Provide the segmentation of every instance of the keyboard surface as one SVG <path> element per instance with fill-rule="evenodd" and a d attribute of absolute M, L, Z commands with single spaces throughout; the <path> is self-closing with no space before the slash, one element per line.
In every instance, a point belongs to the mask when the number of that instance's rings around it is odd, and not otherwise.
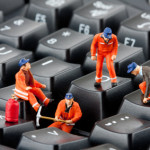
<path fill-rule="evenodd" d="M 146 150 L 150 149 L 150 101 L 147 105 L 142 102 L 143 96 L 138 86 L 143 80 L 142 76 L 134 76 L 127 73 L 127 65 L 135 61 L 138 65 L 150 67 L 150 0 L 12 0 L 0 0 L 0 150 L 42 150 L 78 150 L 82 149 L 97 150 Z M 46 85 L 46 89 L 41 89 L 48 98 L 55 99 L 43 110 L 42 115 L 49 117 L 55 117 L 55 113 L 58 104 L 65 96 L 66 92 L 72 92 L 75 101 L 79 104 L 82 111 L 82 118 L 76 122 L 71 133 L 67 133 L 59 129 L 53 127 L 47 128 L 54 121 L 45 119 L 39 119 L 40 127 L 36 127 L 38 118 L 36 113 L 28 101 L 18 99 L 19 107 L 19 120 L 17 123 L 5 122 L 6 103 L 14 92 L 15 86 L 15 75 L 19 70 L 18 62 L 22 58 L 30 59 L 31 69 L 34 79 L 41 83 Z M 103 64 L 103 73 L 101 85 L 99 88 L 94 87 L 96 72 L 96 61 L 91 61 L 91 44 L 95 35 L 103 31 L 105 27 L 110 27 L 115 35 L 117 35 L 118 43 L 118 53 L 114 65 L 118 82 L 117 86 L 112 86 L 107 64 L 105 58 Z M 37 98 L 40 105 L 43 103 Z"/>

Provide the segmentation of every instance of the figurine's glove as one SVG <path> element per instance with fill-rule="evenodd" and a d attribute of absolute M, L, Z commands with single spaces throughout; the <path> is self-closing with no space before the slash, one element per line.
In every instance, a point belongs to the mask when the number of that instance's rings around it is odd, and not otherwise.
<path fill-rule="evenodd" d="M 29 86 L 28 86 L 27 85 L 26 90 L 29 90 L 33 88 Z"/>
<path fill-rule="evenodd" d="M 116 55 L 112 55 L 111 59 L 112 59 L 113 62 L 116 58 Z"/>
<path fill-rule="evenodd" d="M 149 98 L 144 98 L 143 100 L 143 104 L 144 102 L 145 104 L 149 101 L 147 99 Z"/>
<path fill-rule="evenodd" d="M 71 120 L 66 120 L 66 123 L 69 124 L 73 123 L 73 121 Z"/>
<path fill-rule="evenodd" d="M 59 121 L 58 117 L 56 115 L 55 120 L 55 121 Z"/>
<path fill-rule="evenodd" d="M 42 88 L 46 88 L 46 85 L 44 84 L 42 84 Z"/>
<path fill-rule="evenodd" d="M 94 60 L 92 61 L 96 60 L 96 56 L 91 56 L 91 60 Z"/>

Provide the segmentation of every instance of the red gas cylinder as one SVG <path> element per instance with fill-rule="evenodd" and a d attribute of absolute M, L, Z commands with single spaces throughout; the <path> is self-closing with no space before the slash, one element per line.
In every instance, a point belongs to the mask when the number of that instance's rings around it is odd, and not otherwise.
<path fill-rule="evenodd" d="M 5 120 L 9 122 L 18 122 L 19 114 L 19 104 L 17 100 L 16 102 L 16 100 L 12 98 L 13 99 L 9 99 L 6 104 L 5 116 Z"/>

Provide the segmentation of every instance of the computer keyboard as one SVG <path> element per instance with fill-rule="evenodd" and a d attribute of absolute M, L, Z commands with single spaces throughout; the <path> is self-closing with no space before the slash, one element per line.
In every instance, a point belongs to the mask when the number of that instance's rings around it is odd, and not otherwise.
<path fill-rule="evenodd" d="M 131 62 L 135 62 L 140 65 L 150 67 L 149 37 L 150 27 L 150 0 L 0 0 L 0 150 L 81 150 L 146 150 L 150 149 L 150 104 L 143 105 L 141 92 L 139 86 L 143 79 L 142 76 L 134 76 L 127 73 L 127 67 Z M 19 121 L 15 123 L 5 122 L 5 111 L 6 103 L 14 92 L 15 86 L 15 75 L 19 70 L 18 62 L 22 58 L 30 59 L 32 73 L 34 78 L 41 83 L 47 85 L 43 92 L 49 98 L 53 98 L 54 102 L 50 103 L 44 112 L 44 116 L 51 117 L 55 117 L 55 112 L 58 104 L 65 96 L 67 92 L 72 93 L 75 101 L 79 104 L 82 111 L 82 117 L 75 125 L 71 133 L 67 133 L 57 128 L 52 127 L 47 128 L 53 121 L 42 119 L 40 121 L 40 127 L 36 127 L 36 113 L 28 101 L 19 100 Z M 103 74 L 101 86 L 97 88 L 94 87 L 95 78 L 96 62 L 91 60 L 91 52 L 90 54 L 91 45 L 94 35 L 103 31 L 105 27 L 110 27 L 118 39 L 118 53 L 114 65 L 118 82 L 117 86 L 112 87 L 105 59 L 103 65 Z"/>
<path fill-rule="evenodd" d="M 52 149 L 62 149 L 67 150 L 71 149 L 74 150 L 79 149 L 90 146 L 90 144 L 87 137 L 85 137 L 74 135 L 64 132 L 59 129 L 52 127 L 50 128 L 46 128 L 38 130 L 30 131 L 32 132 L 27 132 L 23 134 L 20 142 L 18 146 L 18 150 L 30 149 L 34 150 L 41 149 L 47 150 Z"/>

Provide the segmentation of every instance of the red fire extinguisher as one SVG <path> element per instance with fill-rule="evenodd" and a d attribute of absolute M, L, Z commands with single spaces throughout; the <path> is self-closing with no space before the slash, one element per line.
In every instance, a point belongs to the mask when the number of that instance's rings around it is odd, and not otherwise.
<path fill-rule="evenodd" d="M 15 96 L 13 95 L 12 94 L 12 98 L 8 100 L 6 104 L 5 115 L 5 120 L 9 122 L 18 122 L 19 114 L 19 104 L 17 100 L 15 100 Z"/>

